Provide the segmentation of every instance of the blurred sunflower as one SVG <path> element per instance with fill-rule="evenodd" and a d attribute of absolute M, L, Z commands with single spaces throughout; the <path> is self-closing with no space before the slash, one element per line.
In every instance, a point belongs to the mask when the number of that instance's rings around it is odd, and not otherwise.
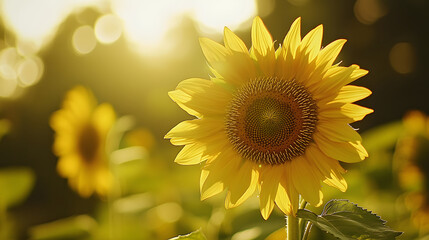
<path fill-rule="evenodd" d="M 197 164 L 207 159 L 202 171 L 200 182 L 201 198 L 205 199 L 228 189 L 225 204 L 226 208 L 235 207 L 247 199 L 258 189 L 262 216 L 267 219 L 271 213 L 275 204 L 287 215 L 294 215 L 298 208 L 300 195 L 312 205 L 318 206 L 323 202 L 320 180 L 345 192 L 347 185 L 341 174 L 345 172 L 337 160 L 350 163 L 362 161 L 368 154 L 361 144 L 361 136 L 348 124 L 362 119 L 373 110 L 359 106 L 352 103 L 370 95 L 371 91 L 362 87 L 346 85 L 367 74 L 367 70 L 360 69 L 357 65 L 342 67 L 333 63 L 346 41 L 342 39 L 335 41 L 321 49 L 323 29 L 321 24 L 301 39 L 299 18 L 295 20 L 284 40 L 282 46 L 275 50 L 272 38 L 261 19 L 257 16 L 253 22 L 251 33 L 252 46 L 249 50 L 240 38 L 226 27 L 224 33 L 224 46 L 206 38 L 200 39 L 200 43 L 213 75 L 211 80 L 193 78 L 182 81 L 174 91 L 169 92 L 169 96 L 182 108 L 197 119 L 181 122 L 166 135 L 174 145 L 185 145 L 174 161 L 180 164 Z"/>
<path fill-rule="evenodd" d="M 401 188 L 406 191 L 405 204 L 411 210 L 413 223 L 424 233 L 429 233 L 429 118 L 423 113 L 419 111 L 409 111 L 403 119 L 404 132 L 397 143 L 394 156 L 395 167 L 398 172 L 398 178 Z"/>
<path fill-rule="evenodd" d="M 68 92 L 65 98 L 61 109 L 52 114 L 50 121 L 50 125 L 55 132 L 55 139 L 53 147 L 53 151 L 59 157 L 57 168 L 60 175 L 68 179 L 70 187 L 77 191 L 83 197 L 88 197 L 95 192 L 101 196 L 105 196 L 108 192 L 112 181 L 108 166 L 108 161 L 105 150 L 106 138 L 116 119 L 114 110 L 110 104 L 105 103 L 98 105 L 94 96 L 90 91 L 82 86 L 77 86 Z"/>

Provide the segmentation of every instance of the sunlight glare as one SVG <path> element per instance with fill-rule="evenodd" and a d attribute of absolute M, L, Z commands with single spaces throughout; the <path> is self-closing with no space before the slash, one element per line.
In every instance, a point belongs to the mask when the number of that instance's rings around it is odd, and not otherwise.
<path fill-rule="evenodd" d="M 84 6 L 95 5 L 96 0 L 86 1 L 60 0 L 62 1 L 42 0 L 35 1 L 31 0 L 3 0 L 0 17 L 1 15 L 7 28 L 14 32 L 17 37 L 20 41 L 28 42 L 34 45 L 38 51 L 40 49 L 45 45 L 52 40 L 59 26 L 67 17 L 71 13 L 79 6 Z"/>
<path fill-rule="evenodd" d="M 165 38 L 168 30 L 172 28 L 176 22 L 177 17 L 186 9 L 187 1 L 163 0 L 158 1 L 146 0 L 112 0 L 112 10 L 122 19 L 124 26 L 124 34 L 131 43 L 141 47 L 143 51 L 158 50 L 156 49 L 150 49 L 154 47 L 163 48 L 168 43 Z"/>
<path fill-rule="evenodd" d="M 226 26 L 233 31 L 239 29 L 241 24 L 253 18 L 257 13 L 256 3 L 255 0 L 237 0 L 233 1 L 227 0 L 219 0 L 215 1 L 209 0 L 199 0 L 201 1 L 196 1 L 193 12 L 194 19 L 200 24 L 201 31 L 205 33 L 210 33 L 217 30 L 217 33 L 222 33 L 225 25 Z"/>

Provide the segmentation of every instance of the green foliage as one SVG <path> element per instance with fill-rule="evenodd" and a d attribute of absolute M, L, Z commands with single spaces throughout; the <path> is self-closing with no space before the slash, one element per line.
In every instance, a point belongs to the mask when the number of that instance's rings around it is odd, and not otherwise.
<path fill-rule="evenodd" d="M 403 132 L 404 127 L 402 121 L 394 122 L 382 125 L 369 130 L 362 134 L 362 138 L 364 139 L 363 143 L 367 151 L 371 152 L 376 150 L 392 148 L 396 143 L 399 138 Z"/>
<path fill-rule="evenodd" d="M 11 128 L 11 124 L 9 120 L 4 119 L 0 119 L 0 139 L 9 132 Z"/>
<path fill-rule="evenodd" d="M 33 171 L 31 169 L 22 167 L 15 167 L 11 168 L 0 169 L 0 189 L 1 193 L 0 198 L 0 208 L 6 209 L 10 207 L 18 204 L 22 202 L 28 195 L 32 189 L 34 184 L 35 178 Z"/>
<path fill-rule="evenodd" d="M 37 240 L 60 239 L 75 239 L 77 238 L 82 239 L 82 237 L 89 236 L 92 231 L 97 227 L 97 223 L 94 219 L 87 215 L 81 215 L 73 217 L 67 218 L 44 224 L 39 225 L 34 227 L 30 229 L 30 233 L 31 239 Z"/>
<path fill-rule="evenodd" d="M 351 240 L 358 239 L 362 240 L 367 239 L 374 239 L 393 240 L 402 233 L 390 229 L 380 217 L 346 200 L 332 200 L 325 205 L 325 208 L 321 215 L 319 216 L 312 212 L 307 210 L 299 210 L 297 216 L 309 221 L 320 229 L 329 233 L 341 240 Z"/>
<path fill-rule="evenodd" d="M 206 240 L 206 239 L 205 235 L 201 232 L 201 229 L 200 229 L 186 235 L 182 235 L 169 239 L 172 240 Z"/>

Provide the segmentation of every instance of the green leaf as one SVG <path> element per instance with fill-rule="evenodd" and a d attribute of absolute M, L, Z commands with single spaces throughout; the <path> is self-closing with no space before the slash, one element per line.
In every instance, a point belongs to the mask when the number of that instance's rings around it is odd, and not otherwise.
<path fill-rule="evenodd" d="M 44 224 L 38 225 L 30 229 L 30 233 L 31 239 L 37 240 L 60 239 L 72 239 L 79 238 L 87 236 L 97 227 L 97 223 L 94 219 L 87 215 L 80 215 L 78 216 L 62 219 Z"/>
<path fill-rule="evenodd" d="M 206 239 L 205 235 L 201 232 L 201 229 L 200 229 L 186 235 L 182 235 L 169 239 L 172 240 L 206 240 Z"/>
<path fill-rule="evenodd" d="M 398 236 L 402 234 L 401 232 L 394 231 L 384 224 L 387 223 L 378 216 L 346 200 L 332 200 L 327 203 L 321 215 L 319 216 L 314 213 L 307 210 L 298 210 L 297 216 L 309 221 L 320 229 L 329 233 L 341 240 L 353 240 L 357 239 L 361 240 L 368 239 L 373 239 L 394 240 Z"/>
<path fill-rule="evenodd" d="M 28 195 L 32 189 L 34 184 L 35 177 L 33 172 L 31 169 L 22 167 L 11 167 L 11 168 L 0 169 L 0 192 L 1 190 L 0 199 L 0 208 L 8 208 L 12 206 L 16 205 L 22 202 Z"/>

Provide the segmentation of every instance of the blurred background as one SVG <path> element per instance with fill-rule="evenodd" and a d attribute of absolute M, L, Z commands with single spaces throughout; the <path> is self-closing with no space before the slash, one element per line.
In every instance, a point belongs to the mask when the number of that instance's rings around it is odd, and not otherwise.
<path fill-rule="evenodd" d="M 182 80 L 192 77 L 207 78 L 209 71 L 198 42 L 198 37 L 208 37 L 222 43 L 223 27 L 228 26 L 250 46 L 250 29 L 253 16 L 261 16 L 276 42 L 280 44 L 294 19 L 302 16 L 302 36 L 319 24 L 324 24 L 323 46 L 341 37 L 348 40 L 338 59 L 344 67 L 355 63 L 371 72 L 354 83 L 372 89 L 373 95 L 358 103 L 376 111 L 354 125 L 363 136 L 371 157 L 359 164 L 344 165 L 349 188 L 345 194 L 324 185 L 325 201 L 334 198 L 346 198 L 378 214 L 395 230 L 405 232 L 399 239 L 429 239 L 429 117 L 429 78 L 425 70 L 429 64 L 429 33 L 428 22 L 429 2 L 425 0 L 329 0 L 325 1 L 307 0 L 86 0 L 0 0 L 0 239 L 166 239 L 200 229 L 210 239 L 264 239 L 285 225 L 284 217 L 277 208 L 267 222 L 260 215 L 257 197 L 232 210 L 224 210 L 224 194 L 201 202 L 199 195 L 200 166 L 181 166 L 172 162 L 180 149 L 162 138 L 179 121 L 193 118 L 178 107 L 167 95 Z M 82 85 L 91 90 L 100 103 L 111 103 L 118 117 L 117 149 L 111 153 L 124 159 L 110 164 L 118 190 L 114 196 L 102 197 L 95 194 L 85 198 L 69 187 L 67 180 L 57 173 L 57 158 L 52 151 L 54 132 L 49 124 L 52 113 L 60 109 L 65 94 L 76 85 Z M 310 239 L 329 239 L 322 233 L 314 229 Z"/>

